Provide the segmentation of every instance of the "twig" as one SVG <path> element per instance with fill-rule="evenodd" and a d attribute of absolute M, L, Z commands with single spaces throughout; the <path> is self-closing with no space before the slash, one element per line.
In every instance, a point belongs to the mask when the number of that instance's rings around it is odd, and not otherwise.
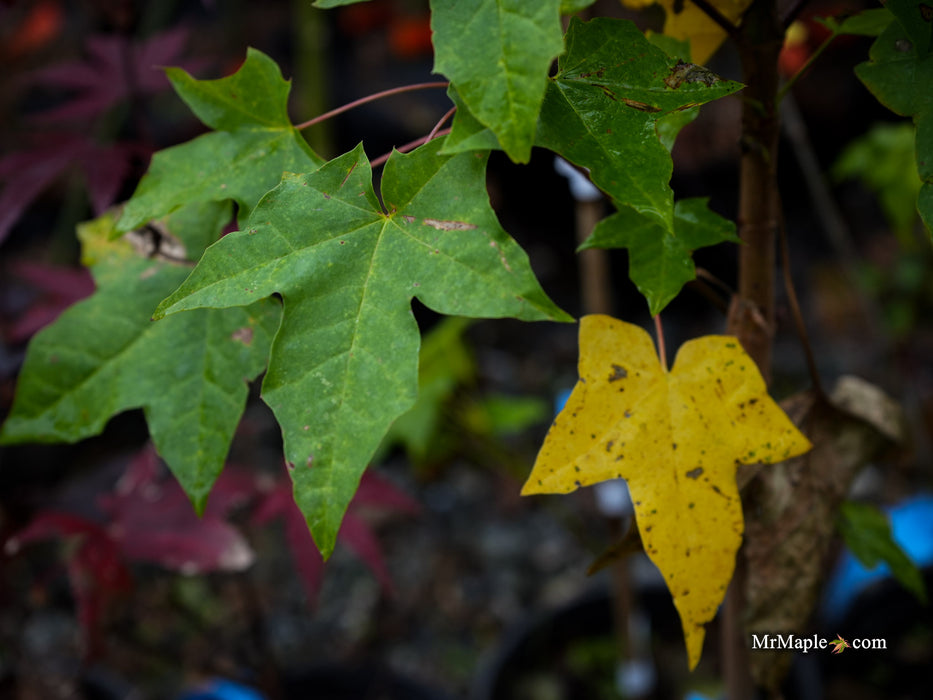
<path fill-rule="evenodd" d="M 302 130 L 327 119 L 369 102 L 373 101 L 386 97 L 411 91 L 436 88 L 446 88 L 450 84 L 447 82 L 427 82 L 393 88 L 369 95 L 327 112 L 295 126 L 296 130 Z"/>
<path fill-rule="evenodd" d="M 778 232 L 782 263 L 782 273 L 785 290 L 798 337 L 804 350 L 807 365 L 813 387 L 817 394 L 821 397 L 825 395 L 807 330 L 799 304 L 790 269 L 790 259 L 788 239 L 781 206 L 778 210 L 779 222 Z"/>
<path fill-rule="evenodd" d="M 398 147 L 393 150 L 402 153 L 406 153 L 432 140 L 431 134 L 420 138 Z M 375 168 L 385 163 L 391 155 L 391 151 L 371 161 L 371 167 Z M 435 132 L 433 137 L 438 137 L 446 135 L 450 132 L 450 128 Z"/>
<path fill-rule="evenodd" d="M 659 313 L 653 317 L 656 331 L 659 357 L 661 365 L 665 372 L 668 372 L 667 357 L 663 329 Z"/>

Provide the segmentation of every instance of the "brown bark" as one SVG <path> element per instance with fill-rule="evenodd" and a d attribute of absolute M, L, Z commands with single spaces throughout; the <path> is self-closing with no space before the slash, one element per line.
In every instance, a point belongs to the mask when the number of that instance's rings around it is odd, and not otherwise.
<path fill-rule="evenodd" d="M 774 0 L 755 0 L 744 17 L 737 39 L 746 87 L 743 93 L 738 233 L 742 241 L 739 253 L 738 291 L 731 304 L 728 321 L 728 332 L 737 337 L 758 366 L 766 382 L 770 382 L 772 342 L 774 327 L 774 282 L 776 255 L 776 240 L 779 220 L 777 188 L 777 151 L 779 132 L 777 101 L 778 79 L 778 57 L 783 41 L 783 30 Z M 724 607 L 721 649 L 726 695 L 729 700 L 744 700 L 755 697 L 754 685 L 749 671 L 748 642 L 745 626 L 747 569 L 744 547 L 738 552 L 735 572 Z"/>

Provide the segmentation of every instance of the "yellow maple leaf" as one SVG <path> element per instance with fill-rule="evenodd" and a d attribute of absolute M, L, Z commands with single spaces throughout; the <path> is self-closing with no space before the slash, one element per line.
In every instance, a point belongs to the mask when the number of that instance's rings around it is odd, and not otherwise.
<path fill-rule="evenodd" d="M 682 41 L 690 40 L 692 60 L 698 64 L 706 64 L 727 37 L 727 33 L 698 6 L 690 0 L 657 0 L 657 4 L 661 5 L 665 11 L 666 16 L 663 33 Z M 751 4 L 751 0 L 710 0 L 710 4 L 728 21 L 736 25 Z M 621 0 L 622 4 L 633 9 L 640 9 L 654 3 L 653 0 Z"/>
<path fill-rule="evenodd" d="M 756 365 L 733 336 L 707 336 L 688 341 L 680 349 L 670 373 L 661 366 L 651 337 L 641 328 L 601 314 L 582 317 L 579 336 L 579 381 L 548 433 L 522 494 L 567 493 L 584 486 L 615 478 L 627 479 L 644 550 L 662 573 L 682 620 L 690 670 L 696 667 L 702 648 L 706 623 L 713 619 L 731 578 L 745 527 L 735 478 L 738 463 L 775 463 L 806 452 L 812 446 L 771 398 Z"/>

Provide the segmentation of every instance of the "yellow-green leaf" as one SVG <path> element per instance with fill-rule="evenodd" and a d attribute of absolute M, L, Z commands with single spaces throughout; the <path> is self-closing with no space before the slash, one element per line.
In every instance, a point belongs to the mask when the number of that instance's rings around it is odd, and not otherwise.
<path fill-rule="evenodd" d="M 691 670 L 699 660 L 707 623 L 714 617 L 733 573 L 735 557 L 745 526 L 734 474 L 739 463 L 774 463 L 806 452 L 811 445 L 770 397 L 755 363 L 732 336 L 707 336 L 689 341 L 680 348 L 671 372 L 662 368 L 649 335 L 639 327 L 602 315 L 584 316 L 580 326 L 579 382 L 548 433 L 522 494 L 567 493 L 580 487 L 615 478 L 626 478 L 633 500 L 636 519 L 646 553 L 662 572 L 681 618 Z"/>

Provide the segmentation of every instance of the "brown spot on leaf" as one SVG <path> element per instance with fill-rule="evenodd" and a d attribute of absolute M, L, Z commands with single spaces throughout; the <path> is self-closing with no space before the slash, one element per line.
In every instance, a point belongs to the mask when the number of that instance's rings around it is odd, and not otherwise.
<path fill-rule="evenodd" d="M 440 220 L 427 218 L 422 220 L 423 224 L 428 225 L 436 229 L 445 231 L 462 230 L 471 230 L 476 228 L 476 225 L 467 222 Z"/>
<path fill-rule="evenodd" d="M 234 331 L 231 335 L 231 339 L 235 341 L 241 342 L 245 345 L 249 346 L 252 342 L 254 333 L 252 328 L 248 326 L 245 326 Z"/>
<path fill-rule="evenodd" d="M 655 106 L 649 104 L 626 98 L 622 98 L 622 102 L 633 109 L 649 113 L 656 113 L 661 111 L 661 109 Z"/>
<path fill-rule="evenodd" d="M 702 467 L 697 467 L 693 469 L 686 472 L 686 475 L 688 478 L 696 480 L 700 476 L 703 474 L 704 470 Z"/>
<path fill-rule="evenodd" d="M 625 368 L 617 364 L 613 363 L 611 366 L 612 370 L 608 378 L 608 382 L 613 382 L 627 377 L 627 372 Z"/>

